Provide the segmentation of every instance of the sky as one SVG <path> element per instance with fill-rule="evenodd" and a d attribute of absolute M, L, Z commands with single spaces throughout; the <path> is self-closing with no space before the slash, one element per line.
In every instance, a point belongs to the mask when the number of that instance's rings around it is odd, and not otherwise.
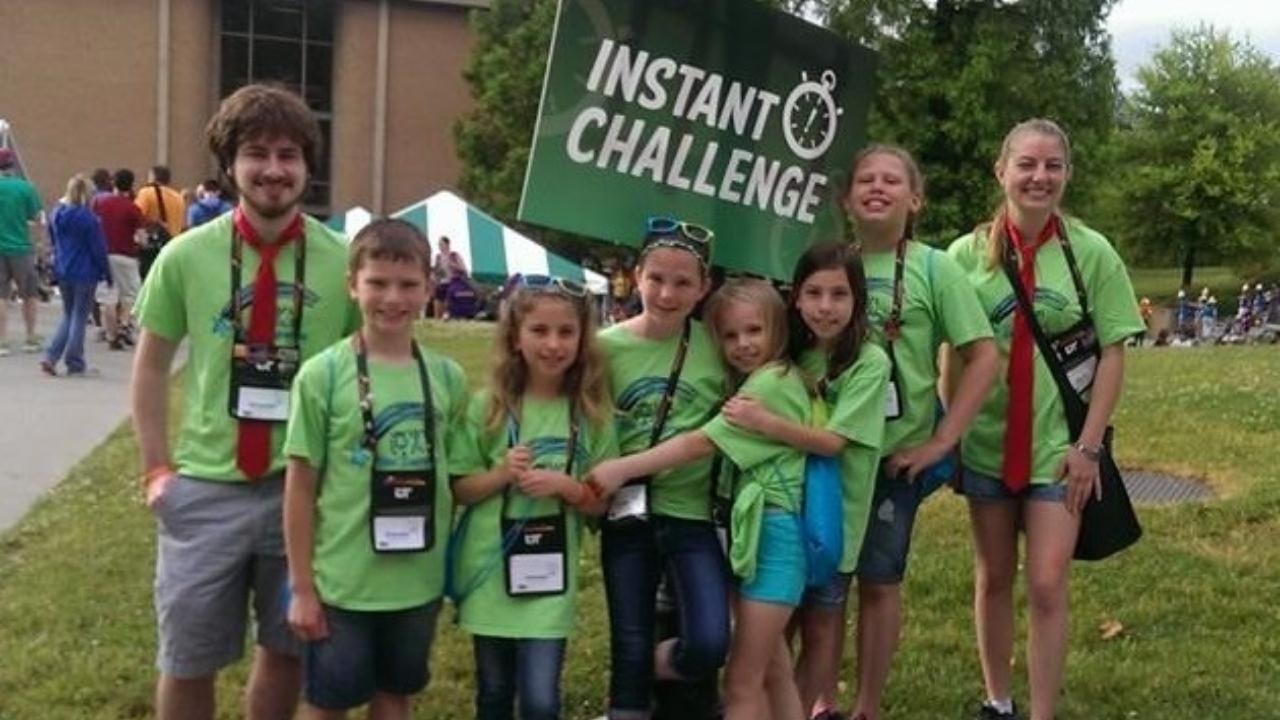
<path fill-rule="evenodd" d="M 1134 73 L 1138 67 L 1146 63 L 1157 49 L 1168 43 L 1173 28 L 1193 28 L 1203 22 L 1231 32 L 1233 36 L 1241 39 L 1248 38 L 1254 46 L 1280 64 L 1280 0 L 1120 0 L 1111 13 L 1107 23 L 1113 39 L 1113 51 L 1117 65 L 1117 73 L 1124 89 L 1135 87 Z"/>

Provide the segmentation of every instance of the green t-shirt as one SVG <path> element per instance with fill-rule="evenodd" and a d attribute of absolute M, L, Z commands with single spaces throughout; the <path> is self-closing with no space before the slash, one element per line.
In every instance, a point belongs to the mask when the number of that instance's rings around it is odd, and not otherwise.
<path fill-rule="evenodd" d="M 434 457 L 428 460 L 421 381 L 417 364 L 392 365 L 370 360 L 369 367 L 373 412 L 378 439 L 376 466 L 377 470 L 420 470 L 438 467 L 434 494 L 433 541 L 428 551 L 390 554 L 373 552 L 370 527 L 371 457 L 364 445 L 363 417 L 359 407 L 355 352 L 346 338 L 305 362 L 292 387 L 291 407 L 284 453 L 305 460 L 320 472 L 316 502 L 313 564 L 317 591 L 324 603 L 352 611 L 388 611 L 420 606 L 441 596 L 444 584 L 446 549 L 453 512 L 449 480 L 450 463 L 446 451 L 447 429 L 464 421 L 467 401 L 467 383 L 461 368 L 453 361 L 426 350 L 423 354 L 431 390 L 435 440 Z"/>
<path fill-rule="evenodd" d="M 656 413 L 665 391 L 680 340 L 680 333 L 662 341 L 640 338 L 624 326 L 616 325 L 600 332 L 599 339 L 608 362 L 610 381 L 614 394 L 619 442 L 622 454 L 632 454 L 649 448 Z M 721 400 L 725 382 L 724 370 L 715 344 L 703 324 L 694 320 L 684 364 L 677 383 L 674 398 L 659 442 L 699 427 L 708 420 Z M 656 475 L 651 487 L 651 509 L 655 514 L 693 520 L 708 520 L 711 460 L 706 458 Z"/>
<path fill-rule="evenodd" d="M 963 440 L 961 455 L 966 468 L 997 477 L 1001 475 L 1008 395 L 1007 368 L 1016 299 L 1002 267 L 988 267 L 985 236 L 972 234 L 956 239 L 948 250 L 973 286 L 995 332 L 1003 365 L 987 398 Z M 1122 261 L 1105 237 L 1073 219 L 1067 222 L 1070 241 L 1082 275 L 1090 310 L 1101 345 L 1112 345 L 1144 330 L 1129 278 Z M 1056 472 L 1071 443 L 1059 391 L 1048 368 L 1033 345 L 1036 361 L 1033 385 L 1032 484 L 1056 483 Z M 1049 337 L 1068 329 L 1083 317 L 1061 243 L 1055 238 L 1039 249 L 1035 261 L 1036 288 L 1034 306 L 1037 319 Z"/>
<path fill-rule="evenodd" d="M 929 439 L 934 431 L 937 411 L 938 349 L 943 342 L 959 347 L 979 339 L 992 337 L 991 328 L 974 291 L 955 262 L 945 252 L 908 240 L 904 258 L 900 336 L 892 345 L 900 393 L 901 417 L 887 421 L 881 453 L 887 456 L 899 450 L 920 445 Z M 896 252 L 888 251 L 863 254 L 868 290 L 869 316 L 873 342 L 887 349 L 884 327 L 893 305 Z"/>
<path fill-rule="evenodd" d="M 828 406 L 828 420 L 824 428 L 848 440 L 840 458 L 841 466 L 844 546 L 839 567 L 839 572 L 851 572 L 855 570 L 866 530 L 886 428 L 883 410 L 890 366 L 886 353 L 873 343 L 864 343 L 857 359 L 827 385 L 824 399 Z M 826 374 L 828 367 L 826 354 L 814 349 L 802 354 L 800 367 L 816 382 Z"/>
<path fill-rule="evenodd" d="M 32 184 L 22 178 L 0 174 L 0 256 L 20 256 L 30 254 L 32 250 L 29 234 L 28 222 L 37 219 L 42 208 L 40 197 Z"/>
<path fill-rule="evenodd" d="M 233 343 L 230 311 L 231 212 L 183 234 L 165 246 L 149 273 L 138 298 L 137 312 L 142 328 L 174 342 L 189 338 L 189 353 L 184 376 L 182 425 L 174 458 L 180 473 L 207 480 L 245 481 L 236 464 L 238 422 L 229 413 L 231 355 Z M 306 261 L 300 357 L 305 360 L 354 331 L 359 325 L 359 313 L 349 296 L 346 283 L 347 245 L 339 236 L 312 218 L 306 217 Z M 281 250 L 274 264 L 278 281 L 276 343 L 282 346 L 295 346 L 293 334 L 295 241 Z M 245 245 L 241 275 L 242 327 L 248 329 L 258 254 Z M 273 430 L 271 470 L 283 469 L 284 424 Z"/>
<path fill-rule="evenodd" d="M 503 493 L 497 493 L 467 508 L 455 542 L 460 543 L 452 582 L 459 595 L 459 625 L 476 635 L 511 638 L 555 639 L 569 637 L 575 624 L 580 575 L 581 518 L 574 508 L 564 503 L 567 536 L 565 566 L 567 576 L 566 591 L 559 595 L 517 598 L 507 595 L 500 518 L 503 508 Z M 489 398 L 487 390 L 473 398 L 465 421 L 450 433 L 449 455 L 451 476 L 463 476 L 484 472 L 504 463 L 508 447 L 507 422 L 491 430 L 485 421 Z M 567 399 L 540 400 L 525 396 L 518 422 L 518 442 L 534 452 L 534 468 L 564 471 L 570 427 L 570 408 Z M 612 423 L 597 425 L 580 421 L 572 471 L 580 479 L 598 462 L 618 455 L 616 434 Z M 554 515 L 561 504 L 556 498 L 531 499 L 514 487 L 508 488 L 507 518 Z"/>
<path fill-rule="evenodd" d="M 722 415 L 718 414 L 701 429 L 738 471 L 734 489 L 735 497 L 747 484 L 758 483 L 763 491 L 765 504 L 797 513 L 802 508 L 805 456 L 803 452 L 759 434 L 733 426 Z M 752 396 L 774 414 L 797 423 L 810 424 L 812 414 L 812 401 L 800 370 L 780 363 L 770 363 L 754 371 L 739 389 L 738 393 Z"/>

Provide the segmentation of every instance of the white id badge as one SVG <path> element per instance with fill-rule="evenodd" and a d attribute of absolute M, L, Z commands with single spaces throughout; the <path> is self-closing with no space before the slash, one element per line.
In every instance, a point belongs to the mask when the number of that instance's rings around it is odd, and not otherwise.
<path fill-rule="evenodd" d="M 615 521 L 630 518 L 646 519 L 648 511 L 648 485 L 643 483 L 625 485 L 617 491 L 610 505 L 607 515 L 607 521 Z"/>
<path fill-rule="evenodd" d="M 374 548 L 379 551 L 410 551 L 426 549 L 426 518 L 419 515 L 409 515 L 407 516 L 377 516 L 373 518 Z"/>
<path fill-rule="evenodd" d="M 1067 370 L 1068 379 L 1071 385 L 1078 393 L 1082 394 L 1089 390 L 1093 383 L 1098 363 L 1097 356 L 1089 355 Z"/>
<path fill-rule="evenodd" d="M 509 557 L 507 565 L 509 574 L 508 583 L 509 595 L 534 594 L 550 594 L 565 592 L 564 554 L 559 552 L 531 554 L 514 554 Z"/>
<path fill-rule="evenodd" d="M 886 390 L 884 411 L 886 420 L 895 420 L 901 417 L 902 410 L 898 384 L 896 378 L 891 378 Z"/>
<path fill-rule="evenodd" d="M 238 390 L 236 407 L 237 411 L 237 417 L 244 419 L 283 422 L 288 420 L 289 410 L 289 393 L 288 389 L 241 386 Z"/>

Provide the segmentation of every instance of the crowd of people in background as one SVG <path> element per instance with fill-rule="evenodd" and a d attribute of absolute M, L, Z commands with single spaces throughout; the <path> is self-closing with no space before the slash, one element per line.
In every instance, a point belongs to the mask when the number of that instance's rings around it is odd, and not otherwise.
<path fill-rule="evenodd" d="M 0 284 L 0 356 L 12 353 L 5 323 L 11 286 L 22 305 L 26 335 L 20 349 L 29 353 L 43 353 L 38 367 L 49 376 L 85 377 L 99 373 L 85 358 L 86 326 L 97 326 L 97 338 L 111 351 L 125 351 L 136 344 L 132 310 L 142 284 L 161 249 L 173 238 L 234 209 L 218 179 L 207 179 L 190 191 L 173 188 L 170 169 L 160 164 L 149 168 L 146 182 L 138 186 L 135 172 L 125 167 L 112 172 L 104 167 L 70 177 L 65 194 L 46 212 L 32 183 L 14 175 L 16 156 L 8 147 L 0 150 Z M 61 298 L 64 313 L 52 337 L 45 339 L 37 335 L 36 324 L 39 302 L 56 295 Z"/>

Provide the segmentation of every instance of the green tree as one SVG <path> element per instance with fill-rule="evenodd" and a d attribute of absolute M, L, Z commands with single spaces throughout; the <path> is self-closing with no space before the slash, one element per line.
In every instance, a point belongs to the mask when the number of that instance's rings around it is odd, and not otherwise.
<path fill-rule="evenodd" d="M 1073 139 L 1075 181 L 1070 186 L 1069 206 L 1088 216 L 1095 208 L 1103 155 L 1114 125 L 1117 85 L 1105 20 L 1114 0 L 1023 0 L 1014 4 L 997 0 L 846 0 L 828 3 L 825 12 L 834 31 L 879 51 L 878 87 L 870 124 L 871 139 L 899 143 L 917 155 L 927 180 L 927 208 L 922 218 L 921 235 L 942 243 L 968 230 L 988 216 L 997 198 L 992 166 L 1004 136 L 1013 125 L 1032 116 L 1049 117 L 1059 122 Z"/>
<path fill-rule="evenodd" d="M 1119 235 L 1136 258 L 1164 264 L 1179 262 L 1183 269 L 1182 285 L 1190 287 L 1197 262 L 1225 262 L 1246 273 L 1266 269 L 1280 245 L 1280 70 L 1248 42 L 1234 40 L 1228 32 L 1205 26 L 1174 32 L 1170 41 L 1137 74 L 1139 86 L 1123 109 L 1125 127 L 1117 134 L 1115 183 L 1109 197 L 1125 230 Z"/>

